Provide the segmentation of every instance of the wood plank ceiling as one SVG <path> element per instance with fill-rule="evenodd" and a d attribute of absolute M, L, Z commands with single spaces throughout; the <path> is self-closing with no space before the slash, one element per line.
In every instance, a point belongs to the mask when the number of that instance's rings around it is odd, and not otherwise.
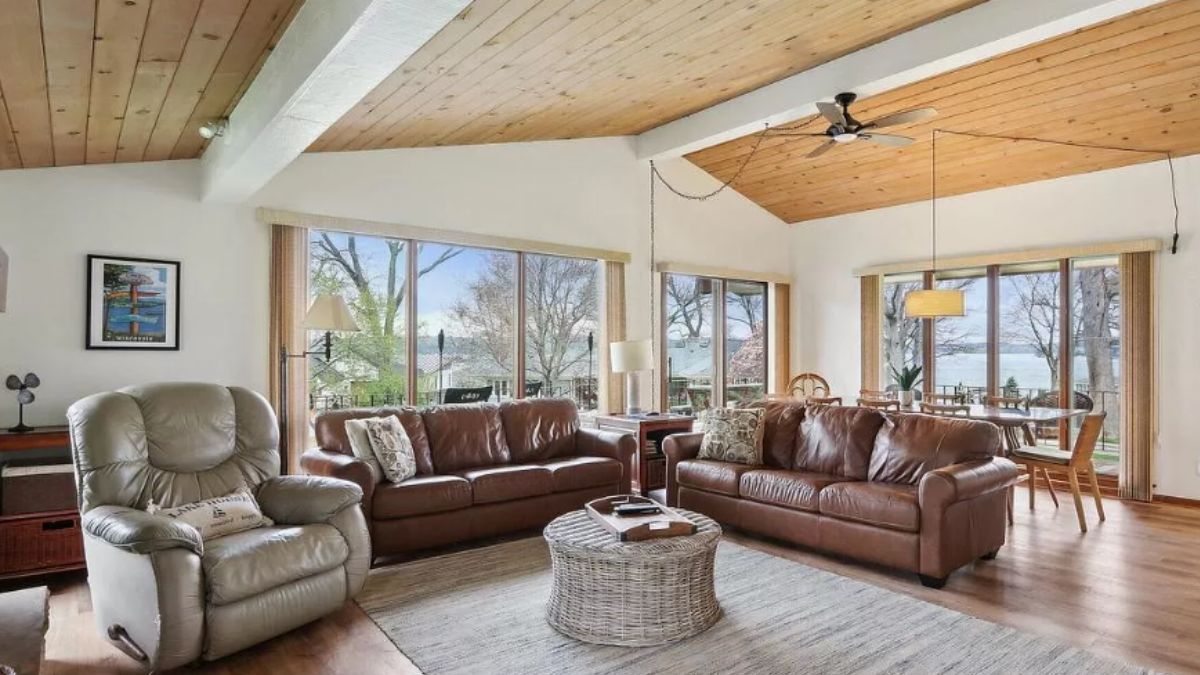
<path fill-rule="evenodd" d="M 887 131 L 917 138 L 918 142 L 903 148 L 886 148 L 862 141 L 836 148 L 814 159 L 804 157 L 823 139 L 768 137 L 734 184 L 734 188 L 788 223 L 929 199 L 931 192 L 931 133 L 936 129 L 1043 138 L 1103 145 L 1169 151 L 1178 157 L 1200 151 L 1200 0 L 1176 0 L 857 102 L 852 111 L 861 122 L 913 107 L 935 106 L 941 114 L 929 121 Z M 1023 142 L 938 135 L 938 196 L 958 194 L 1161 159 L 1162 155 L 1083 149 Z M 694 153 L 687 157 L 719 179 L 728 180 L 736 172 L 757 139 L 753 135 Z M 804 130 L 822 132 L 827 124 L 814 119 Z"/>
<path fill-rule="evenodd" d="M 538 140 L 632 134 L 646 130 L 976 4 L 983 0 L 837 0 L 477 0 L 308 148 L 310 152 Z"/>
<path fill-rule="evenodd" d="M 196 131 L 204 123 L 229 114 L 304 0 L 4 0 L 0 18 L 0 168 L 26 168 L 198 157 L 205 144 Z"/>

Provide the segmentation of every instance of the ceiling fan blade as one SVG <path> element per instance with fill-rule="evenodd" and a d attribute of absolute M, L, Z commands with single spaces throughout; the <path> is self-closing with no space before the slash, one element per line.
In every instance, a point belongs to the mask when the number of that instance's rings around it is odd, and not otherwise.
<path fill-rule="evenodd" d="M 936 109 L 929 107 L 905 111 L 888 115 L 873 121 L 867 125 L 873 128 L 879 128 L 912 123 L 925 120 L 933 117 L 937 115 Z"/>
<path fill-rule="evenodd" d="M 823 102 L 816 102 L 816 106 L 821 115 L 830 122 L 842 126 L 846 126 L 846 120 L 844 110 L 837 103 Z"/>
<path fill-rule="evenodd" d="M 914 139 L 903 136 L 883 134 L 860 134 L 859 138 L 878 144 L 886 146 L 897 147 L 906 146 L 914 142 Z"/>
<path fill-rule="evenodd" d="M 837 144 L 834 140 L 829 140 L 829 141 L 819 146 L 807 154 L 805 158 L 815 158 L 825 153 Z"/>
<path fill-rule="evenodd" d="M 773 137 L 777 136 L 786 137 L 828 137 L 828 134 L 824 133 L 814 133 L 792 132 L 774 132 L 767 135 Z"/>

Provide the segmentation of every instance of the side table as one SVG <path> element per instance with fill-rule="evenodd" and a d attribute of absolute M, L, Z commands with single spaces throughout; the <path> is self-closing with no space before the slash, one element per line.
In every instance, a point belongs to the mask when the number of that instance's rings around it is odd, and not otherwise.
<path fill-rule="evenodd" d="M 598 429 L 633 434 L 638 441 L 638 448 L 634 463 L 634 473 L 632 480 L 634 492 L 646 497 L 651 490 L 666 488 L 666 461 L 661 449 L 662 441 L 670 434 L 691 432 L 695 418 L 688 415 L 668 414 L 650 416 L 598 415 L 594 418 Z"/>

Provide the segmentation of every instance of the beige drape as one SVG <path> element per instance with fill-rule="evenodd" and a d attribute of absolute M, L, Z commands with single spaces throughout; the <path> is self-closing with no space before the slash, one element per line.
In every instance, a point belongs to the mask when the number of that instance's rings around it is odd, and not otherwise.
<path fill-rule="evenodd" d="M 280 225 L 272 225 L 270 296 L 269 366 L 270 378 L 270 400 L 276 411 L 281 410 L 282 395 L 288 396 L 288 419 L 284 425 L 289 441 L 288 473 L 299 473 L 299 457 L 306 447 L 308 435 L 307 358 L 287 358 L 283 367 L 287 367 L 288 392 L 281 392 L 281 353 L 302 354 L 307 348 L 305 331 L 300 327 L 308 302 L 307 277 L 307 229 Z"/>
<path fill-rule="evenodd" d="M 773 331 L 770 338 L 774 361 L 773 385 L 775 393 L 783 394 L 791 378 L 790 355 L 790 284 L 780 283 L 773 284 L 774 300 L 771 310 L 774 318 Z"/>
<path fill-rule="evenodd" d="M 598 402 L 602 413 L 618 413 L 624 411 L 625 383 L 623 374 L 611 373 L 608 360 L 609 348 L 608 343 L 626 340 L 626 319 L 625 264 L 621 262 L 606 261 L 604 265 L 605 331 L 605 343 L 600 345 L 602 370 L 607 376 L 606 399 Z"/>
<path fill-rule="evenodd" d="M 878 275 L 860 277 L 860 306 L 861 316 L 860 320 L 861 352 L 861 379 L 860 388 L 868 390 L 880 390 L 882 326 L 881 319 L 882 277 Z"/>
<path fill-rule="evenodd" d="M 1153 252 L 1123 253 L 1119 260 L 1121 303 L 1120 354 L 1121 402 L 1120 438 L 1121 444 L 1119 493 L 1122 499 L 1150 501 L 1153 494 L 1153 449 L 1156 433 L 1155 368 Z"/>

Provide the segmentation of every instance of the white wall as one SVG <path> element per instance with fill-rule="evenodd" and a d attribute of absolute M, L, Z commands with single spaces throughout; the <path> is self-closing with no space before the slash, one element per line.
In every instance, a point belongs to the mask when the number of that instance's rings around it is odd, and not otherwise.
<path fill-rule="evenodd" d="M 938 253 L 946 256 L 1152 237 L 1168 238 L 1173 214 L 1166 162 L 1158 162 L 939 200 Z M 929 206 L 927 202 L 793 224 L 794 293 L 793 362 L 797 368 L 825 373 L 837 393 L 856 392 L 860 382 L 859 284 L 850 271 L 868 265 L 921 259 L 929 255 Z M 1200 238 L 1200 155 L 1175 161 L 1181 214 L 1181 250 L 1175 257 L 1163 252 L 1158 263 L 1160 351 L 1160 433 L 1157 454 L 1157 493 L 1200 499 L 1200 417 L 1194 413 L 1200 401 L 1200 352 L 1196 336 L 1200 334 Z"/>
<path fill-rule="evenodd" d="M 632 138 L 610 137 L 578 140 L 303 155 L 253 198 L 254 204 L 298 211 L 625 251 L 633 256 L 626 276 L 630 338 L 650 337 L 649 210 L 649 167 L 635 158 Z M 706 202 L 687 201 L 671 194 L 659 184 L 656 203 L 657 228 L 655 259 L 783 274 L 790 273 L 789 235 L 784 223 L 731 189 Z M 677 188 L 694 193 L 709 192 L 720 184 L 708 174 L 685 160 L 673 160 L 658 167 Z M 649 397 L 649 378 L 643 378 L 643 395 Z"/>
<path fill-rule="evenodd" d="M 12 258 L 8 312 L 0 315 L 0 375 L 37 371 L 44 383 L 26 419 L 36 424 L 61 424 L 66 406 L 83 395 L 138 382 L 187 378 L 239 384 L 264 392 L 267 385 L 269 231 L 253 219 L 253 205 L 628 251 L 634 256 L 627 282 L 631 337 L 649 335 L 649 255 L 648 166 L 636 160 L 628 137 L 555 142 L 305 155 L 279 175 L 245 207 L 199 203 L 199 161 L 185 161 L 0 172 L 0 244 Z M 85 266 L 87 252 L 182 260 L 181 351 L 172 353 L 87 351 L 83 349 Z M 788 231 L 781 222 L 731 190 L 704 204 L 687 202 L 659 190 L 657 259 L 788 274 L 790 268 Z M 686 191 L 708 191 L 717 184 L 709 175 L 679 159 L 662 166 L 664 173 Z M 16 406 L 0 391 L 0 426 L 15 424 Z"/>
<path fill-rule="evenodd" d="M 250 208 L 200 204 L 197 199 L 198 161 L 59 168 L 0 172 L 0 245 L 9 253 L 11 266 L 7 312 L 0 314 L 0 377 L 33 371 L 42 378 L 36 402 L 26 409 L 26 423 L 49 425 L 65 423 L 63 415 L 68 404 L 87 394 L 136 383 L 163 380 L 198 380 L 240 384 L 263 392 L 267 385 L 268 229 L 253 222 Z M 179 352 L 91 351 L 84 350 L 86 263 L 87 253 L 181 260 L 181 348 Z M 16 424 L 17 410 L 12 392 L 0 391 L 0 428 Z"/>

